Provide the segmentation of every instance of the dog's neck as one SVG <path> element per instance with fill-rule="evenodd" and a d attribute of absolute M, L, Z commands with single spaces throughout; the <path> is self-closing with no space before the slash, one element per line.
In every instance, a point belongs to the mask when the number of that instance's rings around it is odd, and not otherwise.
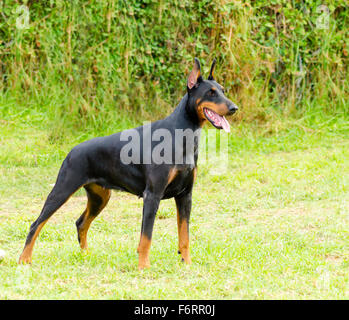
<path fill-rule="evenodd" d="M 190 106 L 188 94 L 186 94 L 182 99 L 171 115 L 167 119 L 173 123 L 175 129 L 181 129 L 185 131 L 189 128 L 196 137 L 194 140 L 194 148 L 188 155 L 185 146 L 182 153 L 185 158 L 190 158 L 194 159 L 195 167 L 197 162 L 199 149 L 199 144 L 201 132 L 201 127 L 199 124 L 198 117 L 194 108 Z"/>
<path fill-rule="evenodd" d="M 176 124 L 176 128 L 181 129 L 191 129 L 194 131 L 201 129 L 199 122 L 199 119 L 195 109 L 193 106 L 191 106 L 189 97 L 187 92 L 177 106 L 173 112 L 170 116 L 174 120 Z"/>

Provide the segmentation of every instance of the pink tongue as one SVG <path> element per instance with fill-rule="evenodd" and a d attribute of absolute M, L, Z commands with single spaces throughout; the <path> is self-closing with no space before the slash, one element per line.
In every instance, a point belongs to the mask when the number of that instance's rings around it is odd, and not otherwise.
<path fill-rule="evenodd" d="M 226 120 L 224 116 L 222 116 L 221 123 L 222 128 L 227 132 L 229 133 L 230 131 L 230 126 L 227 120 Z"/>
<path fill-rule="evenodd" d="M 229 123 L 225 118 L 224 116 L 221 116 L 211 110 L 206 110 L 206 111 L 211 120 L 212 120 L 217 127 L 221 126 L 224 130 L 225 131 L 229 133 L 230 131 L 230 127 Z"/>

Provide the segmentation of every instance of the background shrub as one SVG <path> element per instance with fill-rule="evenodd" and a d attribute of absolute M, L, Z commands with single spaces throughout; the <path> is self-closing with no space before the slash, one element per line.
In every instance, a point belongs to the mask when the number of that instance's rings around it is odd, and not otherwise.
<path fill-rule="evenodd" d="M 40 110 L 56 121 L 60 119 L 75 126 L 90 125 L 100 127 L 119 114 L 139 121 L 166 115 L 177 103 L 185 91 L 186 77 L 192 65 L 194 55 L 202 61 L 203 69 L 207 72 L 213 57 L 217 58 L 217 80 L 225 86 L 230 97 L 242 108 L 236 119 L 248 121 L 271 121 L 277 116 L 282 115 L 298 117 L 310 110 L 335 116 L 348 113 L 348 64 L 349 38 L 348 7 L 346 1 L 310 1 L 262 0 L 248 1 L 202 0 L 194 1 L 110 0 L 106 1 L 48 0 L 26 1 L 4 0 L 0 3 L 0 94 L 3 99 L 15 99 L 11 108 Z M 29 23 L 26 29 L 18 27 L 18 23 L 25 22 L 24 4 L 29 10 Z"/>

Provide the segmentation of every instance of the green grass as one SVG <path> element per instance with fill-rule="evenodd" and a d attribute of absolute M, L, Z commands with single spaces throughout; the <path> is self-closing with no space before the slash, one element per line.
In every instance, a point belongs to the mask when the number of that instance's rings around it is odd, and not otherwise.
<path fill-rule="evenodd" d="M 142 200 L 126 193 L 114 192 L 110 203 L 90 228 L 88 239 L 90 251 L 86 254 L 81 252 L 77 240 L 75 221 L 84 209 L 86 202 L 84 193 L 80 190 L 47 223 L 35 244 L 32 266 L 16 265 L 30 225 L 36 219 L 56 177 L 61 161 L 73 145 L 96 134 L 93 130 L 81 128 L 74 134 L 68 134 L 57 140 L 50 138 L 54 131 L 44 120 L 44 115 L 33 112 L 29 115 L 3 113 L 0 123 L 0 248 L 8 253 L 0 265 L 0 299 L 255 299 L 349 299 L 349 210 L 348 199 L 349 147 L 347 122 L 344 118 L 332 119 L 318 118 L 276 122 L 265 129 L 249 123 L 233 125 L 229 143 L 231 154 L 228 171 L 222 175 L 213 174 L 213 164 L 203 162 L 199 167 L 197 182 L 194 189 L 191 225 L 191 240 L 192 266 L 181 264 L 177 251 L 176 211 L 173 199 L 162 201 L 155 224 L 151 254 L 151 268 L 141 272 L 137 270 L 138 258 L 136 250 L 138 244 L 141 220 Z M 107 129 L 112 132 L 121 129 L 117 122 L 115 127 Z"/>
<path fill-rule="evenodd" d="M 19 1 L 0 1 L 0 61 L 0 248 L 8 253 L 0 264 L 0 299 L 77 299 L 81 298 L 170 299 L 282 299 L 299 298 L 349 299 L 349 239 L 348 186 L 349 176 L 348 31 L 349 12 L 344 0 L 327 1 L 329 20 L 324 29 L 319 24 L 319 1 L 213 1 L 90 1 L 86 2 L 54 1 L 44 5 L 39 1 L 26 1 L 30 15 L 28 29 L 17 28 Z M 137 252 L 141 220 L 142 201 L 130 195 L 114 192 L 108 206 L 92 225 L 88 236 L 90 253 L 80 253 L 74 222 L 85 208 L 85 194 L 80 190 L 53 216 L 41 233 L 35 247 L 32 266 L 18 266 L 17 261 L 30 225 L 37 217 L 65 156 L 73 146 L 92 137 L 109 134 L 141 124 L 141 120 L 154 120 L 166 115 L 183 94 L 187 75 L 192 68 L 194 56 L 200 59 L 205 77 L 213 58 L 218 58 L 215 74 L 231 99 L 240 106 L 229 138 L 230 160 L 228 170 L 219 176 L 215 162 L 200 163 L 194 194 L 191 229 L 192 266 L 181 265 L 177 250 L 176 212 L 173 200 L 162 201 L 156 222 L 151 255 L 151 270 L 137 271 Z"/>

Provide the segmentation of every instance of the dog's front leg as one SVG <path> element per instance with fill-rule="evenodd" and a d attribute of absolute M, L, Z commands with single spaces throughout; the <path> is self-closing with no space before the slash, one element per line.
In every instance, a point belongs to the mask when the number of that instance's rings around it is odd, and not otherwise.
<path fill-rule="evenodd" d="M 139 258 L 139 269 L 142 269 L 150 267 L 149 255 L 151 243 L 152 234 L 156 213 L 158 209 L 161 197 L 153 192 L 146 191 L 144 194 L 143 210 L 142 225 L 140 241 L 138 248 Z"/>
<path fill-rule="evenodd" d="M 177 213 L 178 235 L 178 242 L 179 252 L 181 255 L 182 259 L 185 263 L 190 264 L 191 262 L 189 246 L 189 223 L 192 201 L 192 193 L 191 191 L 186 194 L 175 198 L 177 209 Z"/>

